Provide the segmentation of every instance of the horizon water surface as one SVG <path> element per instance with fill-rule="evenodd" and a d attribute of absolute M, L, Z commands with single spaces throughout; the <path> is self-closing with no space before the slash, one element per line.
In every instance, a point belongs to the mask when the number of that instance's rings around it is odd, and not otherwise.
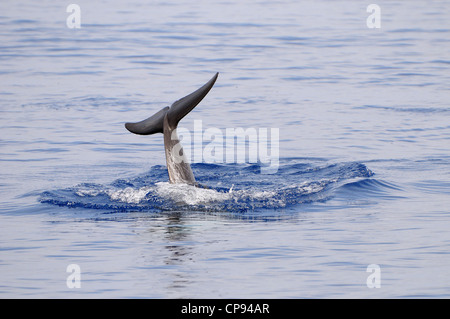
<path fill-rule="evenodd" d="M 71 29 L 66 25 L 68 3 L 60 1 L 3 1 L 0 6 L 0 298 L 450 298 L 450 57 L 450 8 L 446 1 L 377 1 L 381 11 L 381 28 L 367 28 L 368 4 L 357 1 L 224 1 L 219 3 L 178 1 L 141 3 L 137 1 L 76 1 L 81 9 L 81 29 Z M 216 72 L 221 73 L 211 92 L 179 125 L 191 131 L 198 119 L 204 128 L 279 128 L 279 165 L 276 174 L 262 174 L 258 163 L 191 163 L 195 176 L 205 188 L 168 184 L 162 135 L 139 136 L 128 133 L 123 123 L 144 119 L 205 83 Z M 69 288 L 67 266 L 79 265 L 81 288 Z M 369 265 L 379 265 L 379 288 L 369 288 Z"/>

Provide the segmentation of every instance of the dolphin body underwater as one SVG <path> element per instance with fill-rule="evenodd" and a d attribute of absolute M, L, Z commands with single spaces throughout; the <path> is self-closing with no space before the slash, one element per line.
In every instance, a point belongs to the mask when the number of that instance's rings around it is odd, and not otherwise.
<path fill-rule="evenodd" d="M 176 131 L 179 121 L 187 115 L 190 111 L 196 107 L 207 94 L 213 86 L 217 78 L 219 73 L 216 73 L 209 81 L 200 88 L 192 93 L 176 101 L 169 107 L 167 106 L 148 118 L 142 121 L 134 123 L 126 123 L 125 126 L 127 130 L 135 134 L 144 135 L 149 135 L 157 133 L 163 133 L 164 138 L 165 154 L 170 184 L 183 183 L 191 185 L 200 186 L 196 181 L 191 168 L 184 154 Z"/>

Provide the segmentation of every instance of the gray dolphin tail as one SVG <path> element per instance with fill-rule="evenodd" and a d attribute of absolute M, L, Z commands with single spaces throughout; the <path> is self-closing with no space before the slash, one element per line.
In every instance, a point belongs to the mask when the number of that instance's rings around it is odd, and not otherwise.
<path fill-rule="evenodd" d="M 173 103 L 168 112 L 168 124 L 173 128 L 175 128 L 180 120 L 190 112 L 194 107 L 198 105 L 201 101 L 207 94 L 213 86 L 217 78 L 219 73 L 216 73 L 207 83 L 197 90 L 190 94 Z"/>
<path fill-rule="evenodd" d="M 125 126 L 130 132 L 141 135 L 148 135 L 158 133 L 163 133 L 163 124 L 164 118 L 166 114 L 170 107 L 166 107 L 156 113 L 152 116 L 142 121 L 135 123 L 126 123 Z"/>
<path fill-rule="evenodd" d="M 163 133 L 164 127 L 164 119 L 167 113 L 168 124 L 172 129 L 177 127 L 179 121 L 183 118 L 194 108 L 195 108 L 207 94 L 213 86 L 217 78 L 219 73 L 216 73 L 207 83 L 197 90 L 173 103 L 171 107 L 166 107 L 156 113 L 150 117 L 142 121 L 134 123 L 126 123 L 125 126 L 131 133 L 142 135 L 148 135 L 158 133 Z"/>
<path fill-rule="evenodd" d="M 173 103 L 171 107 L 166 107 L 145 120 L 135 123 L 126 123 L 125 126 L 130 132 L 142 135 L 148 135 L 158 133 L 163 133 L 166 159 L 170 183 L 184 183 L 192 185 L 197 185 L 194 175 L 181 146 L 176 130 L 179 121 L 198 105 L 202 99 L 206 96 L 214 84 L 218 76 L 218 72 L 207 83 L 197 90 L 192 93 Z"/>

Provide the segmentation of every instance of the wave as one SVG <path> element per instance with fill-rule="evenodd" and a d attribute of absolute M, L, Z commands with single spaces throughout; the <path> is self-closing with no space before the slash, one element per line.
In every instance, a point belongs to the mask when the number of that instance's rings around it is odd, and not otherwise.
<path fill-rule="evenodd" d="M 368 109 L 378 109 L 397 112 L 415 113 L 422 114 L 450 113 L 450 108 L 446 107 L 433 107 L 429 106 L 425 107 L 419 107 L 397 106 L 392 106 L 372 105 L 365 105 L 360 107 L 356 107 L 356 108 L 361 109 L 367 108 Z"/>
<path fill-rule="evenodd" d="M 260 174 L 260 166 L 256 164 L 193 164 L 192 168 L 197 180 L 202 187 L 198 187 L 182 184 L 169 184 L 166 166 L 154 166 L 146 173 L 131 179 L 119 179 L 108 185 L 85 183 L 63 189 L 46 191 L 40 194 L 39 202 L 61 206 L 126 212 L 139 211 L 157 212 L 162 211 L 242 212 L 259 210 L 295 208 L 306 203 L 322 202 L 334 196 L 339 189 L 352 187 L 351 183 L 372 179 L 373 173 L 363 164 L 354 162 L 346 163 L 325 163 L 321 160 L 290 160 L 281 161 L 277 174 L 267 175 Z M 360 191 L 368 191 L 363 186 Z M 370 182 L 367 187 L 371 189 Z M 375 188 L 380 186 L 375 184 Z"/>
<path fill-rule="evenodd" d="M 391 199 L 402 198 L 401 193 L 402 189 L 397 186 L 393 184 L 388 182 L 375 179 L 362 179 L 357 181 L 347 183 L 341 186 L 337 192 L 340 195 L 348 200 L 350 199 L 373 198 L 378 198 Z"/>

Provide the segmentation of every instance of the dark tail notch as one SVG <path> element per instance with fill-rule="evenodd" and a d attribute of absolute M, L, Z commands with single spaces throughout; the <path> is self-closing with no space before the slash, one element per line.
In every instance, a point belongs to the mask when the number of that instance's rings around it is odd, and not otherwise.
<path fill-rule="evenodd" d="M 196 107 L 207 94 L 213 86 L 217 78 L 219 73 L 216 73 L 206 84 L 194 92 L 173 103 L 171 107 L 166 107 L 156 113 L 150 117 L 142 121 L 135 123 L 126 123 L 125 126 L 131 133 L 142 135 L 148 135 L 158 133 L 163 133 L 165 116 L 167 116 L 169 126 L 173 129 L 176 128 L 180 120 L 186 116 L 191 110 Z"/>

